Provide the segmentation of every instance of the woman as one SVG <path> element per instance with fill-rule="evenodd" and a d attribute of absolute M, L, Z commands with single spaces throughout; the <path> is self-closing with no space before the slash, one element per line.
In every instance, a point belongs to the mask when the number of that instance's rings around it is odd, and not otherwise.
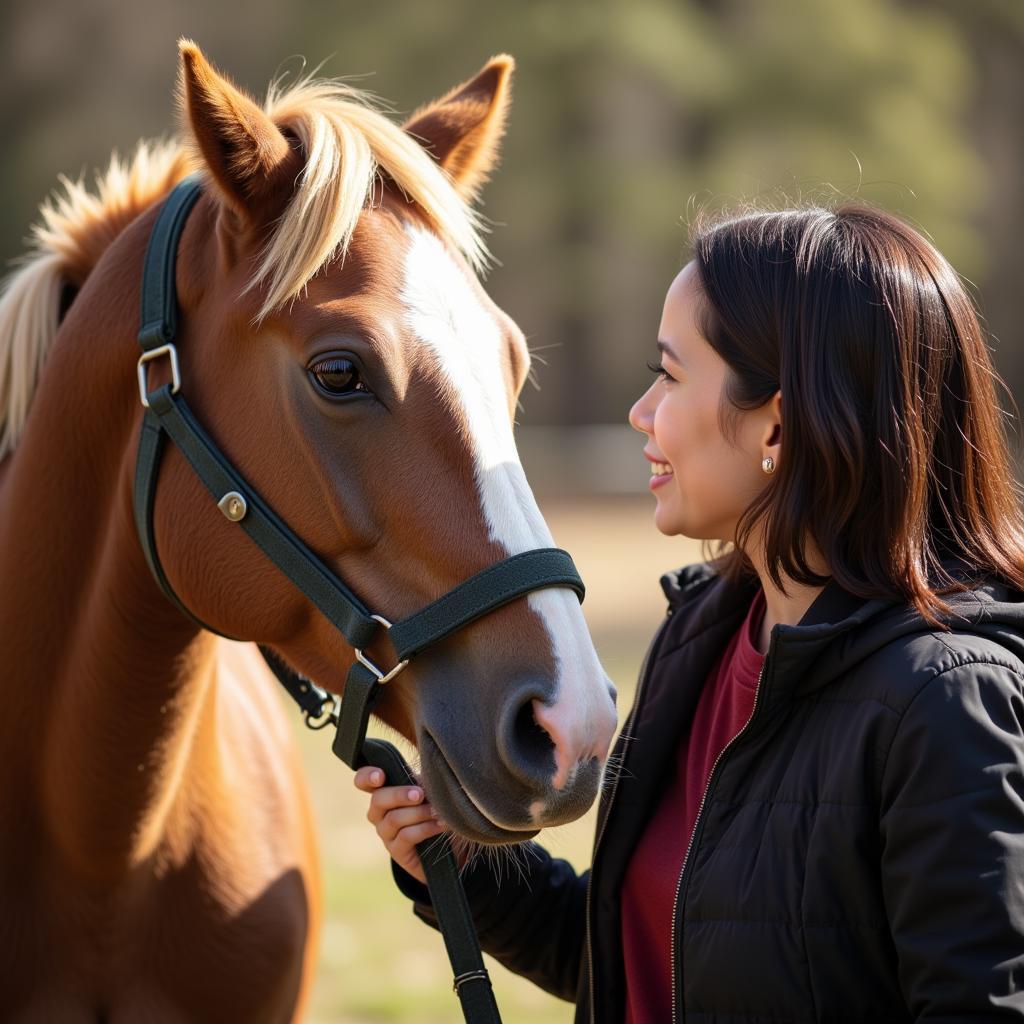
<path fill-rule="evenodd" d="M 645 436 L 659 531 L 722 542 L 714 559 L 662 577 L 669 611 L 645 662 L 634 705 L 616 749 L 623 768 L 602 797 L 592 870 L 581 875 L 534 844 L 523 877 L 496 881 L 482 858 L 463 875 L 484 947 L 508 966 L 577 1005 L 577 1021 L 804 1022 L 1024 1019 L 1024 529 L 994 387 L 995 376 L 972 303 L 952 268 L 926 239 L 897 218 L 861 204 L 746 214 L 697 224 L 693 256 L 668 291 L 659 335 L 657 379 L 631 410 L 630 423 Z M 365 768 L 356 785 L 373 793 L 369 815 L 396 862 L 396 876 L 421 918 L 433 920 L 414 845 L 444 829 L 419 790 L 390 789 Z"/>

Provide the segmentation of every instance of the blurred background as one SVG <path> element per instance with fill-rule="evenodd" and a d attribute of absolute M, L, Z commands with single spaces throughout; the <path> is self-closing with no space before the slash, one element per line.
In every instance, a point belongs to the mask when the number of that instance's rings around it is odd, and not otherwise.
<path fill-rule="evenodd" d="M 272 77 L 309 70 L 347 78 L 387 99 L 399 118 L 473 74 L 492 54 L 507 50 L 518 62 L 502 166 L 482 197 L 498 261 L 485 283 L 493 298 L 518 321 L 534 350 L 536 385 L 525 390 L 517 428 L 524 463 L 557 542 L 571 550 L 589 587 L 585 613 L 627 710 L 643 651 L 663 612 L 659 573 L 701 557 L 697 545 L 655 533 L 641 438 L 624 425 L 629 405 L 646 386 L 665 289 L 686 258 L 687 226 L 696 209 L 856 196 L 889 208 L 925 231 L 971 285 L 1002 377 L 1018 397 L 1024 386 L 1024 327 L 1018 314 L 1024 159 L 1024 2 L 1008 0 L 529 0 L 492 6 L 461 0 L 333 0 L 249 0 L 242 8 L 191 0 L 158 5 L 115 0 L 5 0 L 0 8 L 0 196 L 0 260 L 17 256 L 37 207 L 61 174 L 89 177 L 114 149 L 129 154 L 138 138 L 168 135 L 175 127 L 176 38 L 188 34 L 220 69 L 261 100 Z M 323 835 L 329 906 L 311 1022 L 450 1021 L 458 1016 L 438 935 L 418 924 L 391 885 L 386 858 L 365 822 L 346 769 L 331 758 L 325 736 L 302 736 Z M 506 1021 L 569 1021 L 571 1008 L 500 972 L 495 983 Z M 589 860 L 590 818 L 545 835 L 547 844 L 583 868 Z"/>

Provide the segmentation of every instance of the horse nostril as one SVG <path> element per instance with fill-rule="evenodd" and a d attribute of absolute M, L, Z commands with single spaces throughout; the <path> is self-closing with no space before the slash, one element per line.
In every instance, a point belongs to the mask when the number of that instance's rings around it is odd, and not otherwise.
<path fill-rule="evenodd" d="M 528 770 L 531 775 L 536 774 L 548 778 L 554 769 L 555 747 L 551 737 L 538 721 L 535 715 L 535 706 L 538 702 L 533 698 L 527 698 L 517 710 L 513 723 L 512 747 L 515 755 Z"/>
<path fill-rule="evenodd" d="M 520 687 L 516 693 L 510 694 L 503 710 L 496 737 L 498 754 L 505 771 L 531 791 L 547 786 L 556 769 L 555 752 L 552 739 L 535 716 L 534 707 L 539 704 L 538 695 L 539 687 L 531 683 Z"/>
<path fill-rule="evenodd" d="M 595 758 L 603 762 L 609 738 L 600 721 L 593 725 L 594 715 L 580 714 L 572 701 L 552 701 L 535 682 L 523 685 L 507 698 L 497 738 L 499 756 L 506 771 L 535 792 L 548 794 L 570 787 L 580 764 Z M 608 710 L 614 724 L 614 712 L 610 706 Z"/>

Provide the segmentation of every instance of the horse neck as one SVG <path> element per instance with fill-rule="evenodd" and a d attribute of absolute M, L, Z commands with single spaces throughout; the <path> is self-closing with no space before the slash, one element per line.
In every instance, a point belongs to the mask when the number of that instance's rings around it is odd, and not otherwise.
<path fill-rule="evenodd" d="M 131 486 L 140 415 L 134 385 L 134 296 L 119 303 L 98 292 L 94 301 L 86 285 L 55 340 L 23 435 L 0 477 L 0 642 L 5 653 L 0 701 L 0 754 L 6 767 L 0 785 L 0 814 L 8 821 L 34 822 L 39 841 L 81 871 L 106 877 L 127 871 L 161 840 L 180 801 L 190 764 L 202 763 L 204 779 L 217 778 L 213 727 L 215 638 L 187 622 L 160 591 L 145 563 L 131 513 Z M 97 306 L 122 327 L 98 323 Z"/>

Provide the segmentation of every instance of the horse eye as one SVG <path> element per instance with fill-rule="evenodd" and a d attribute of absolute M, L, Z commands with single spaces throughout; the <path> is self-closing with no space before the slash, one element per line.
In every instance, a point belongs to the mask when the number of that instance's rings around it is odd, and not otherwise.
<path fill-rule="evenodd" d="M 368 393 L 368 389 L 360 378 L 358 369 L 351 360 L 340 357 L 330 357 L 314 363 L 308 371 L 320 391 L 332 398 L 360 392 Z"/>

